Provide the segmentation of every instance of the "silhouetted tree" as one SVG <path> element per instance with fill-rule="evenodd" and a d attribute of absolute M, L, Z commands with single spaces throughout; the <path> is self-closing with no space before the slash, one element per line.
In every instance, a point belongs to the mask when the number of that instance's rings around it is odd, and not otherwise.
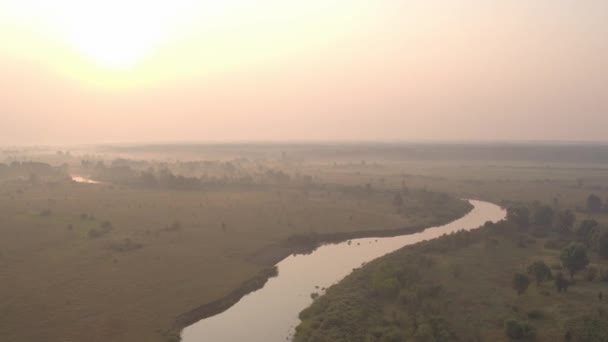
<path fill-rule="evenodd" d="M 574 213 L 570 210 L 563 210 L 559 212 L 557 222 L 557 227 L 556 227 L 559 232 L 564 233 L 571 231 L 573 226 L 576 219 L 576 217 Z"/>
<path fill-rule="evenodd" d="M 551 277 L 551 271 L 549 267 L 542 261 L 537 261 L 528 266 L 527 270 L 528 274 L 530 274 L 535 279 L 537 286 L 539 286 L 541 282 L 545 281 Z"/>
<path fill-rule="evenodd" d="M 530 282 L 529 278 L 525 275 L 520 273 L 516 273 L 513 277 L 512 284 L 513 289 L 517 292 L 518 296 L 519 296 L 524 293 L 527 289 L 530 283 Z"/>
<path fill-rule="evenodd" d="M 554 278 L 554 283 L 556 288 L 558 292 L 567 292 L 568 288 L 570 284 L 568 280 L 566 280 L 561 272 L 557 272 Z"/>
<path fill-rule="evenodd" d="M 575 274 L 575 273 L 585 268 L 589 264 L 589 260 L 587 255 L 587 251 L 584 245 L 580 243 L 573 242 L 562 250 L 560 258 L 564 267 L 569 271 L 572 280 Z"/>
<path fill-rule="evenodd" d="M 596 229 L 599 224 L 598 222 L 592 219 L 588 219 L 582 221 L 579 225 L 579 227 L 575 230 L 575 234 L 577 241 L 581 242 L 590 247 L 591 242 L 592 232 Z"/>

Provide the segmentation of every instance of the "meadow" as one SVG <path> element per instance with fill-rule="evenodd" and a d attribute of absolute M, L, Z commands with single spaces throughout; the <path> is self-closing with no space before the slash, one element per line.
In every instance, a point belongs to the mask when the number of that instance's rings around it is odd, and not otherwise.
<path fill-rule="evenodd" d="M 171 338 L 177 317 L 201 305 L 221 298 L 298 248 L 285 242 L 294 236 L 306 236 L 327 233 L 343 233 L 430 226 L 462 215 L 469 209 L 463 202 L 441 195 L 441 202 L 428 201 L 434 194 L 414 190 L 402 196 L 404 203 L 399 212 L 394 205 L 394 193 L 371 189 L 344 187 L 339 184 L 304 185 L 293 182 L 260 184 L 213 183 L 196 190 L 180 190 L 109 183 L 91 184 L 72 182 L 59 172 L 48 175 L 35 173 L 18 176 L 12 174 L 0 182 L 0 272 L 3 284 L 0 290 L 1 315 L 0 338 L 9 341 L 162 341 Z M 73 163 L 72 170 L 79 173 L 84 171 L 78 163 Z"/>
<path fill-rule="evenodd" d="M 367 236 L 410 227 L 414 230 L 451 220 L 464 214 L 469 206 L 456 198 L 477 198 L 499 203 L 543 201 L 574 210 L 580 219 L 587 215 L 585 201 L 590 192 L 608 198 L 608 175 L 604 164 L 575 150 L 576 159 L 570 153 L 538 162 L 521 153 L 506 159 L 500 152 L 482 156 L 463 147 L 450 158 L 436 152 L 444 148 L 410 147 L 343 145 L 233 145 L 197 146 L 113 146 L 67 152 L 50 149 L 2 150 L 6 168 L 0 168 L 0 273 L 4 283 L 0 290 L 0 339 L 10 341 L 164 341 L 175 337 L 177 317 L 202 305 L 220 300 L 251 279 L 255 279 L 282 257 L 302 249 L 299 242 L 316 244 L 331 236 L 347 239 L 350 233 Z M 10 164 L 24 161 L 47 163 L 54 168 L 38 174 L 29 170 L 8 172 Z M 70 181 L 69 174 L 100 177 L 101 184 L 84 184 Z M 599 221 L 606 221 L 606 214 L 594 214 Z M 419 158 L 422 151 L 433 158 Z"/>

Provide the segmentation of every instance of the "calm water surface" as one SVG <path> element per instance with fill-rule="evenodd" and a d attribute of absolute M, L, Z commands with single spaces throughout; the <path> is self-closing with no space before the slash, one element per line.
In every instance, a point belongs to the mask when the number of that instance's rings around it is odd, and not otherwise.
<path fill-rule="evenodd" d="M 100 184 L 101 182 L 88 178 L 76 175 L 72 175 L 71 177 L 72 181 L 79 183 L 96 184 Z"/>
<path fill-rule="evenodd" d="M 347 242 L 322 246 L 309 255 L 290 256 L 277 264 L 279 272 L 278 276 L 269 280 L 263 288 L 244 297 L 236 304 L 222 313 L 200 321 L 184 329 L 181 334 L 183 342 L 276 342 L 290 340 L 299 321 L 298 314 L 312 303 L 311 292 L 322 293 L 321 289 L 336 283 L 364 263 L 408 245 L 425 240 L 434 239 L 444 234 L 464 229 L 468 230 L 476 228 L 488 221 L 496 222 L 504 218 L 506 214 L 504 210 L 498 206 L 487 202 L 471 200 L 474 209 L 464 217 L 442 226 L 429 228 L 419 233 L 387 238 L 373 238 L 355 239 Z"/>

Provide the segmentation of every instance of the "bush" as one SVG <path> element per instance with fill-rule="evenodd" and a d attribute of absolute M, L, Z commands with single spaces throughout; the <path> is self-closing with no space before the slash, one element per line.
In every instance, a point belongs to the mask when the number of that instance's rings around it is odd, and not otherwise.
<path fill-rule="evenodd" d="M 518 296 L 524 293 L 527 289 L 530 283 L 530 282 L 529 278 L 525 275 L 520 273 L 516 273 L 513 277 L 512 284 L 513 289 L 517 292 Z"/>
<path fill-rule="evenodd" d="M 527 273 L 533 276 L 538 286 L 544 281 L 551 278 L 552 276 L 550 268 L 542 261 L 537 261 L 529 265 L 527 269 Z"/>
<path fill-rule="evenodd" d="M 534 336 L 534 333 L 532 328 L 527 322 L 523 321 L 519 321 L 515 319 L 510 319 L 504 322 L 505 332 L 506 336 L 514 340 L 518 340 L 526 338 L 530 338 Z"/>
<path fill-rule="evenodd" d="M 537 319 L 542 319 L 544 318 L 544 314 L 542 311 L 538 310 L 531 310 L 533 311 L 529 311 L 527 315 L 529 319 L 534 319 L 539 320 Z"/>

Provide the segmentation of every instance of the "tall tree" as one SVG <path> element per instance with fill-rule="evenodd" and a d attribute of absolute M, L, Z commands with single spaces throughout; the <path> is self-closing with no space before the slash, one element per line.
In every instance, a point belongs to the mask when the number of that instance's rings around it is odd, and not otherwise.
<path fill-rule="evenodd" d="M 585 246 L 581 243 L 573 242 L 562 250 L 560 258 L 564 267 L 569 271 L 571 279 L 574 277 L 575 273 L 585 268 L 589 263 L 589 259 L 587 255 L 587 251 Z"/>
<path fill-rule="evenodd" d="M 512 284 L 513 289 L 517 292 L 518 296 L 519 296 L 524 293 L 527 289 L 530 283 L 530 282 L 529 278 L 525 275 L 520 273 L 516 273 L 513 277 Z"/>
<path fill-rule="evenodd" d="M 549 267 L 542 261 L 537 261 L 528 266 L 527 270 L 528 274 L 530 274 L 535 279 L 537 286 L 539 286 L 541 282 L 545 281 L 551 277 L 551 271 Z"/>

